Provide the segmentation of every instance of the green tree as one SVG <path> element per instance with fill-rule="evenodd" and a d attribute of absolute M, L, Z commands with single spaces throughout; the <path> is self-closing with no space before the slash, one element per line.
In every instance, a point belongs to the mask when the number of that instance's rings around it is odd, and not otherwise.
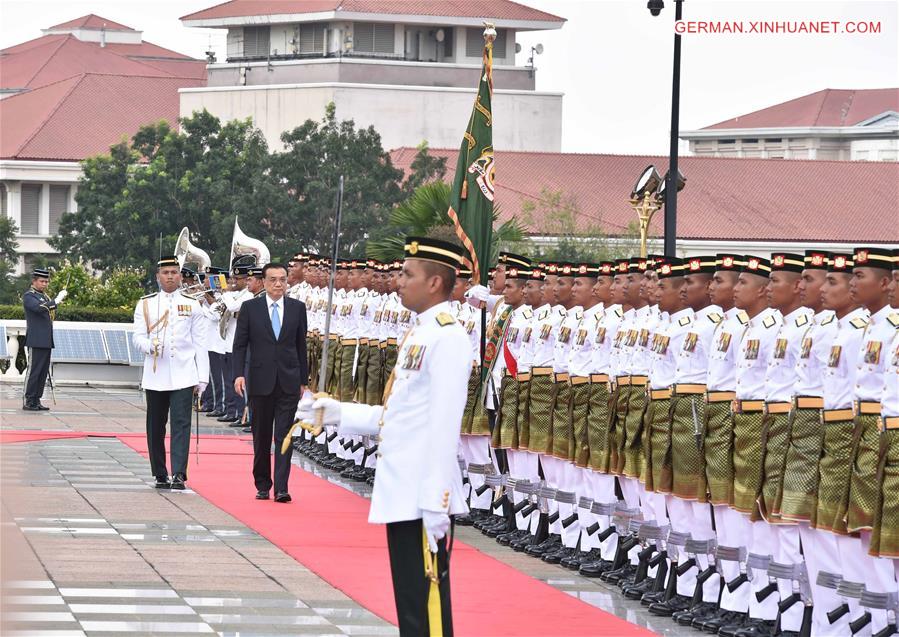
<path fill-rule="evenodd" d="M 248 120 L 224 123 L 204 110 L 180 120 L 181 131 L 175 131 L 164 121 L 142 127 L 129 142 L 123 141 L 112 147 L 109 154 L 85 159 L 77 195 L 78 211 L 63 216 L 58 236 L 51 239 L 51 245 L 72 258 L 86 260 L 92 267 L 105 271 L 117 266 L 136 268 L 145 274 L 145 283 L 149 283 L 160 250 L 171 253 L 177 233 L 185 226 L 191 230 L 193 241 L 211 255 L 218 265 L 227 265 L 235 214 L 240 215 L 243 230 L 254 237 L 267 228 L 260 222 L 274 209 L 290 208 L 291 199 L 270 174 L 268 149 L 263 136 Z M 285 240 L 277 235 L 260 238 L 266 241 L 274 240 L 273 255 Z"/>
<path fill-rule="evenodd" d="M 18 258 L 17 254 L 18 244 L 16 237 L 18 233 L 18 229 L 13 219 L 5 215 L 0 215 L 0 304 L 17 303 L 21 292 L 19 283 L 14 275 Z"/>
<path fill-rule="evenodd" d="M 280 136 L 286 150 L 273 154 L 272 173 L 279 182 L 284 184 L 295 202 L 291 207 L 274 211 L 268 219 L 272 235 L 287 235 L 292 237 L 296 248 L 303 248 L 325 254 L 330 250 L 334 223 L 335 199 L 340 174 L 345 176 L 345 183 L 341 227 L 341 256 L 363 256 L 366 241 L 380 233 L 379 228 L 386 223 L 392 206 L 402 198 L 400 183 L 403 173 L 392 165 L 389 154 L 382 148 L 380 136 L 373 127 L 358 130 L 352 120 L 337 121 L 335 104 L 330 103 L 321 122 L 310 120 Z"/>
<path fill-rule="evenodd" d="M 419 186 L 434 181 L 442 181 L 446 174 L 446 157 L 430 155 L 427 141 L 423 141 L 417 148 L 417 153 L 410 165 L 410 172 L 403 184 L 403 192 L 410 197 Z"/>
<path fill-rule="evenodd" d="M 383 237 L 367 242 L 367 256 L 384 261 L 403 258 L 404 238 L 409 235 L 420 236 L 432 236 L 436 233 L 447 232 L 454 235 L 452 222 L 447 213 L 449 206 L 451 191 L 451 186 L 443 181 L 433 181 L 417 187 L 410 197 L 392 210 Z M 523 240 L 523 231 L 518 221 L 514 218 L 496 226 L 500 212 L 499 206 L 494 206 L 494 240 L 493 259 L 495 263 L 498 246 L 502 243 L 515 243 Z"/>
<path fill-rule="evenodd" d="M 595 262 L 631 256 L 639 253 L 639 230 L 636 222 L 631 223 L 625 228 L 616 228 L 616 232 L 609 235 L 603 225 L 601 215 L 591 216 L 584 213 L 575 198 L 561 191 L 543 188 L 537 201 L 527 200 L 522 203 L 521 218 L 530 238 L 520 242 L 506 244 L 507 248 L 542 260 L 575 261 Z"/>

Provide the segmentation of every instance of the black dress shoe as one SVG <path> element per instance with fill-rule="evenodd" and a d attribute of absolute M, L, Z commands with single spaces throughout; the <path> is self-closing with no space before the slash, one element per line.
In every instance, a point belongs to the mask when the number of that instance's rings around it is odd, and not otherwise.
<path fill-rule="evenodd" d="M 718 634 L 727 637 L 734 637 L 737 631 L 749 625 L 758 620 L 754 620 L 744 615 L 736 620 L 734 622 L 722 625 L 718 630 Z"/>
<path fill-rule="evenodd" d="M 38 401 L 35 405 L 39 411 L 48 411 L 51 409 L 39 402 Z"/>
<path fill-rule="evenodd" d="M 645 594 L 652 592 L 652 589 L 655 583 L 655 577 L 645 577 L 641 582 L 624 587 L 623 592 L 625 598 L 633 600 L 641 600 Z"/>
<path fill-rule="evenodd" d="M 168 476 L 155 476 L 155 482 L 154 486 L 158 489 L 167 489 L 171 488 L 171 484 L 169 480 Z"/>
<path fill-rule="evenodd" d="M 718 606 L 716 602 L 701 602 L 686 610 L 674 613 L 672 617 L 679 625 L 690 626 L 695 618 L 710 617 L 718 610 Z"/>
<path fill-rule="evenodd" d="M 226 412 L 219 410 L 213 410 L 206 413 L 204 417 L 213 418 L 219 418 L 224 416 Z"/>
<path fill-rule="evenodd" d="M 577 571 L 584 577 L 593 578 L 600 577 L 602 574 L 611 569 L 613 561 L 600 559 L 592 562 L 581 564 Z"/>
<path fill-rule="evenodd" d="M 721 626 L 728 625 L 745 619 L 747 613 L 743 613 L 719 608 L 717 611 L 706 617 L 702 618 L 696 618 L 691 622 L 691 626 L 713 634 L 717 633 Z"/>
<path fill-rule="evenodd" d="M 22 409 L 26 411 L 41 411 L 40 407 L 36 405 L 30 404 L 27 404 L 23 405 Z"/>
<path fill-rule="evenodd" d="M 255 499 L 260 500 L 268 500 L 269 498 L 269 493 L 270 492 L 266 491 L 258 490 Z"/>
<path fill-rule="evenodd" d="M 544 553 L 541 557 L 542 561 L 552 564 L 556 564 L 560 563 L 562 559 L 572 556 L 576 549 L 562 546 L 560 549 L 553 551 Z"/>
<path fill-rule="evenodd" d="M 227 423 L 232 423 L 239 420 L 239 417 L 236 415 L 225 415 L 216 419 L 218 422 Z"/>
<path fill-rule="evenodd" d="M 675 595 L 668 600 L 655 603 L 649 605 L 648 609 L 651 614 L 659 616 L 668 617 L 672 616 L 676 612 L 686 610 L 692 602 L 692 598 L 682 595 Z"/>
<path fill-rule="evenodd" d="M 180 473 L 176 473 L 173 477 L 171 484 L 171 489 L 176 490 L 185 490 L 186 475 Z"/>
<path fill-rule="evenodd" d="M 252 428 L 249 426 L 245 426 L 247 427 L 243 427 L 242 432 L 245 433 L 252 433 Z"/>
<path fill-rule="evenodd" d="M 292 499 L 289 493 L 285 492 L 280 492 L 275 495 L 274 501 L 278 503 L 286 503 L 291 502 Z"/>
<path fill-rule="evenodd" d="M 775 634 L 774 631 L 775 621 L 771 620 L 751 619 L 742 626 L 743 627 L 733 633 L 734 637 L 771 637 Z"/>

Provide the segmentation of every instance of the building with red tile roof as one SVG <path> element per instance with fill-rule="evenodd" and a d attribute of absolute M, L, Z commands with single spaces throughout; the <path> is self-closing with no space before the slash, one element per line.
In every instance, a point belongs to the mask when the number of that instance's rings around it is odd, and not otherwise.
<path fill-rule="evenodd" d="M 0 204 L 3 214 L 12 217 L 19 228 L 19 252 L 23 255 L 52 252 L 45 239 L 55 234 L 62 213 L 75 210 L 75 193 L 81 172 L 80 161 L 92 155 L 107 152 L 110 146 L 134 134 L 143 125 L 164 119 L 175 124 L 179 113 L 179 89 L 204 85 L 206 80 L 205 62 L 142 40 L 140 31 L 92 14 L 44 29 L 41 37 L 0 50 L 0 156 Z M 28 267 L 23 258 L 19 268 Z"/>
<path fill-rule="evenodd" d="M 733 157 L 891 161 L 899 160 L 899 88 L 853 90 L 826 89 L 711 125 L 696 131 L 683 131 L 680 136 L 690 142 L 690 149 L 694 154 Z"/>
<path fill-rule="evenodd" d="M 186 26 L 219 27 L 246 24 L 269 24 L 327 20 L 368 21 L 380 21 L 410 23 L 434 23 L 436 18 L 450 18 L 455 22 L 461 19 L 472 26 L 480 26 L 485 19 L 492 20 L 497 28 L 534 29 L 557 28 L 566 20 L 558 16 L 509 0 L 492 0 L 488 3 L 480 3 L 467 0 L 443 0 L 439 2 L 432 0 L 231 0 L 180 18 Z"/>
<path fill-rule="evenodd" d="M 798 250 L 813 246 L 828 246 L 836 251 L 856 244 L 899 244 L 899 163 L 680 157 L 679 169 L 688 181 L 678 196 L 678 248 L 686 253 L 745 252 L 764 254 L 779 250 Z M 634 183 L 647 165 L 654 164 L 663 174 L 668 157 L 595 154 L 508 152 L 496 150 L 496 202 L 501 208 L 501 221 L 516 215 L 521 221 L 523 205 L 539 203 L 543 192 L 559 192 L 577 208 L 576 227 L 584 233 L 598 228 L 611 237 L 625 235 L 637 216 L 628 201 Z M 390 154 L 396 167 L 408 171 L 418 149 L 401 147 Z M 448 180 L 452 181 L 459 150 L 431 149 L 430 154 L 447 158 Z M 651 236 L 662 236 L 663 212 L 658 212 L 651 225 Z M 539 218 L 529 231 L 538 238 L 547 232 Z"/>

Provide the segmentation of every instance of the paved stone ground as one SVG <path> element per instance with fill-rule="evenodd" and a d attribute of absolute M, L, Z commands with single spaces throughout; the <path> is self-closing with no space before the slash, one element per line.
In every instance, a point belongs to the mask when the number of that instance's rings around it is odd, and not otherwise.
<path fill-rule="evenodd" d="M 152 488 L 146 459 L 116 439 L 80 438 L 0 445 L 0 575 L 2 579 L 2 615 L 0 631 L 4 635 L 60 637 L 67 635 L 338 635 L 396 635 L 395 628 L 358 605 L 270 542 L 191 491 L 165 493 Z M 21 412 L 18 387 L 0 386 L 0 427 L 7 430 L 36 429 L 49 431 L 144 432 L 144 407 L 140 392 L 116 389 L 60 388 L 50 413 Z M 459 528 L 457 538 L 518 569 L 588 603 L 664 635 L 696 635 L 694 631 L 649 615 L 641 604 L 623 599 L 618 589 L 504 548 L 470 528 Z M 295 453 L 296 466 L 365 496 L 369 487 L 346 481 Z M 200 417 L 201 432 L 234 435 L 240 431 Z"/>

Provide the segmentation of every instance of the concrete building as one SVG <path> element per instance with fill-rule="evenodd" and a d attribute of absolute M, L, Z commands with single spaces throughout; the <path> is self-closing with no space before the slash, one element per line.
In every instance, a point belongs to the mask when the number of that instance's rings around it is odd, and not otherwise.
<path fill-rule="evenodd" d="M 565 19 L 507 0 L 494 0 L 489 3 L 430 2 L 403 0 L 382 3 L 365 0 L 234 0 L 182 17 L 184 26 L 227 29 L 227 60 L 208 65 L 208 86 L 181 90 L 181 115 L 205 108 L 223 120 L 251 117 L 273 148 L 281 148 L 280 135 L 310 119 L 321 120 L 326 103 L 335 102 L 337 119 L 353 119 L 359 127 L 375 126 L 385 148 L 415 145 L 426 139 L 431 146 L 455 146 L 469 116 L 481 67 L 484 21 L 494 22 L 498 35 L 494 48 L 494 112 L 503 125 L 494 132 L 495 146 L 507 149 L 558 152 L 561 148 L 562 94 L 535 91 L 535 69 L 515 66 L 516 32 L 562 28 Z"/>
<path fill-rule="evenodd" d="M 81 174 L 80 161 L 92 155 L 104 153 L 123 138 L 129 138 L 143 125 L 164 119 L 175 125 L 178 115 L 178 88 L 205 84 L 205 63 L 142 40 L 141 32 L 92 14 L 42 30 L 44 36 L 0 51 L 0 189 L 0 214 L 11 217 L 19 229 L 19 272 L 29 269 L 33 255 L 55 253 L 46 240 L 57 233 L 62 214 L 76 211 L 75 195 Z"/>
<path fill-rule="evenodd" d="M 699 130 L 680 132 L 681 139 L 688 140 L 691 153 L 701 156 L 856 161 L 897 161 L 899 157 L 899 88 L 846 90 L 827 89 L 706 127 Z"/>

